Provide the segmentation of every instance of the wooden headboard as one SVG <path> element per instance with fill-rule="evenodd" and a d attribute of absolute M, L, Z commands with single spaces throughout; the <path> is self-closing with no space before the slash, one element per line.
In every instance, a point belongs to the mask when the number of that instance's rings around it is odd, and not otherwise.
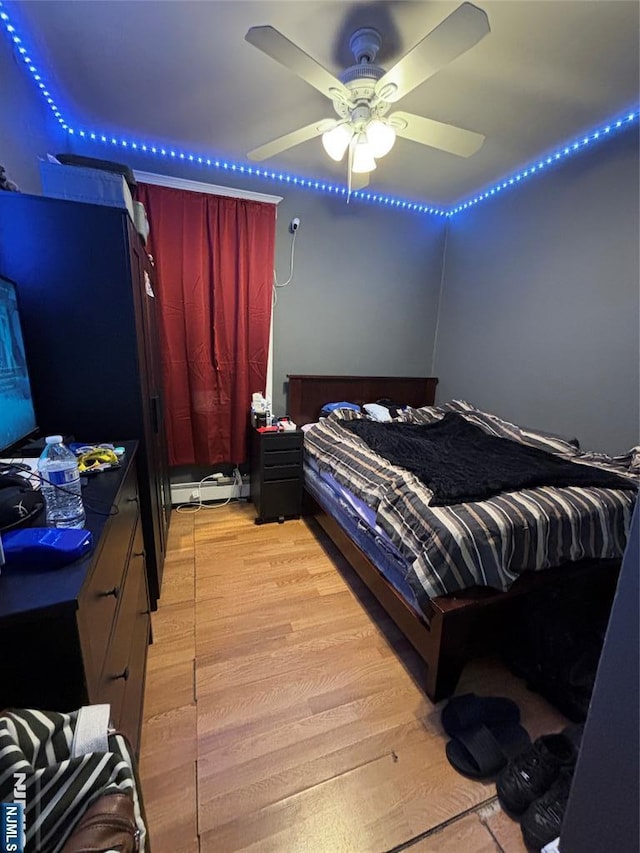
<path fill-rule="evenodd" d="M 325 403 L 344 401 L 360 404 L 374 402 L 379 399 L 388 399 L 401 404 L 405 403 L 415 407 L 433 405 L 438 378 L 429 377 L 385 377 L 351 376 L 288 375 L 288 414 L 298 426 L 318 421 L 320 410 Z"/>

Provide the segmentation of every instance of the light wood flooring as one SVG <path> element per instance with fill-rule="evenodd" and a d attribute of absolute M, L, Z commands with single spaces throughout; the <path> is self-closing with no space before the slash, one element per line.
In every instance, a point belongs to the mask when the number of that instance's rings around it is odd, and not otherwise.
<path fill-rule="evenodd" d="M 455 772 L 444 757 L 446 738 L 439 725 L 440 706 L 434 706 L 420 689 L 423 663 L 325 537 L 304 520 L 256 527 L 252 505 L 234 504 L 189 515 L 174 512 L 160 606 L 153 618 L 154 643 L 149 650 L 141 757 L 141 774 L 153 853 L 382 853 L 407 849 L 412 853 L 522 853 L 520 830 L 497 806 L 494 785 L 467 780 Z M 484 661 L 467 666 L 457 691 L 511 696 L 520 704 L 524 726 L 533 737 L 563 728 L 565 720 L 496 662 Z"/>

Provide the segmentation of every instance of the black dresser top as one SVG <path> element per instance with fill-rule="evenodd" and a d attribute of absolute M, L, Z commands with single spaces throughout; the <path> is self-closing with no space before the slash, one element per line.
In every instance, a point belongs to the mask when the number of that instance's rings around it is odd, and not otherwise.
<path fill-rule="evenodd" d="M 89 476 L 82 488 L 82 495 L 85 506 L 86 518 L 85 527 L 93 534 L 93 550 L 89 555 L 62 568 L 43 570 L 4 566 L 0 567 L 0 620 L 19 616 L 23 617 L 30 612 L 42 617 L 42 611 L 52 611 L 71 607 L 75 609 L 78 596 L 100 547 L 101 536 L 110 518 L 107 513 L 114 512 L 118 494 L 134 459 L 137 441 L 120 442 L 126 448 L 120 467 Z M 45 526 L 43 517 L 32 526 Z"/>

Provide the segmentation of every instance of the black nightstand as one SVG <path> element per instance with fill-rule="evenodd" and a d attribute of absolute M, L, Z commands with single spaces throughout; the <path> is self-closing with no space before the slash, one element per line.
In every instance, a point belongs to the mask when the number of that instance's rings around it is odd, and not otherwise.
<path fill-rule="evenodd" d="M 251 477 L 250 496 L 256 508 L 257 517 L 254 523 L 259 524 L 274 521 L 282 522 L 288 518 L 299 518 L 301 513 L 303 482 L 302 450 L 304 434 L 301 430 L 259 433 L 256 429 L 251 429 Z"/>

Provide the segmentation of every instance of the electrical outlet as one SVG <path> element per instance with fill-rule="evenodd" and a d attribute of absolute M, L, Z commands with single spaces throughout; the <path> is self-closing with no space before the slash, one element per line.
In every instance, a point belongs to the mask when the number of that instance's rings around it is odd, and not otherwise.
<path fill-rule="evenodd" d="M 191 492 L 190 496 L 190 500 L 193 501 L 198 501 L 199 499 L 199 492 L 195 490 Z"/>

